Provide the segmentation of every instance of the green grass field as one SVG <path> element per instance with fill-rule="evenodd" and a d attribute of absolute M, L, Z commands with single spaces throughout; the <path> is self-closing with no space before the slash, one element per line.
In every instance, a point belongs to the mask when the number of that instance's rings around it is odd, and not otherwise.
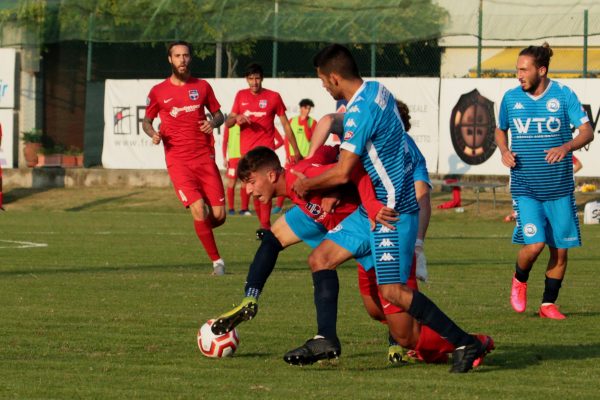
<path fill-rule="evenodd" d="M 510 244 L 512 225 L 500 222 L 508 210 L 509 198 L 503 193 L 496 211 L 483 193 L 480 215 L 469 201 L 464 213 L 434 211 L 426 246 L 431 282 L 421 288 L 467 331 L 488 333 L 494 337 L 497 347 L 480 369 L 464 375 L 448 374 L 449 365 L 414 365 L 390 368 L 387 363 L 386 327 L 369 319 L 359 298 L 354 264 L 348 263 L 339 268 L 341 284 L 338 328 L 344 351 L 337 365 L 290 367 L 281 360 L 284 352 L 301 344 L 316 332 L 311 280 L 306 263 L 308 248 L 303 245 L 285 250 L 260 300 L 260 311 L 256 319 L 238 327 L 242 343 L 233 358 L 218 360 L 204 358 L 196 347 L 196 333 L 200 324 L 224 311 L 241 299 L 247 269 L 258 243 L 254 237 L 256 218 L 234 216 L 215 233 L 229 272 L 225 277 L 210 277 L 210 265 L 195 236 L 189 214 L 180 207 L 171 189 L 96 188 L 92 189 L 5 190 L 7 212 L 0 212 L 0 398 L 62 398 L 321 399 L 455 398 L 508 399 L 598 398 L 600 367 L 600 307 L 598 299 L 597 266 L 600 259 L 600 226 L 581 226 L 585 247 L 571 251 L 569 270 L 558 302 L 569 319 L 562 322 L 542 320 L 534 315 L 541 298 L 547 253 L 542 256 L 531 274 L 528 312 L 518 316 L 511 309 L 507 298 L 517 247 Z M 435 193 L 434 204 L 440 204 L 449 194 Z"/>

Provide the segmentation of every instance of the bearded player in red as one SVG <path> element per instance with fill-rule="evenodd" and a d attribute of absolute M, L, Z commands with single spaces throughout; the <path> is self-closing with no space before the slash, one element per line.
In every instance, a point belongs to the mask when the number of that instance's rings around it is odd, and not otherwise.
<path fill-rule="evenodd" d="M 302 159 L 295 137 L 286 114 L 286 108 L 279 93 L 263 88 L 262 83 L 264 75 L 261 65 L 251 64 L 247 67 L 245 75 L 249 88 L 240 90 L 236 95 L 232 109 L 225 122 L 227 128 L 237 124 L 241 127 L 240 140 L 240 149 L 242 158 L 249 151 L 259 146 L 275 150 L 275 131 L 274 120 L 275 116 L 279 117 L 287 140 L 294 151 L 293 163 Z M 265 230 L 270 230 L 271 226 L 270 220 L 272 203 L 268 202 L 264 204 L 255 199 L 254 204 L 256 212 L 260 222 L 260 229 L 256 232 L 259 240 Z"/>
<path fill-rule="evenodd" d="M 213 130 L 221 125 L 225 120 L 211 86 L 206 81 L 191 77 L 190 69 L 192 48 L 189 43 L 182 41 L 171 43 L 168 49 L 168 59 L 172 69 L 171 76 L 153 87 L 148 95 L 146 113 L 143 123 L 143 129 L 155 145 L 163 141 L 167 168 L 176 193 L 183 204 L 190 209 L 194 222 L 195 231 L 213 264 L 213 275 L 225 275 L 225 265 L 219 254 L 212 229 L 225 223 L 225 196 L 221 176 L 215 161 Z M 152 122 L 158 115 L 161 124 L 158 132 L 153 128 Z M 212 120 L 207 119 L 205 108 L 212 114 Z"/>

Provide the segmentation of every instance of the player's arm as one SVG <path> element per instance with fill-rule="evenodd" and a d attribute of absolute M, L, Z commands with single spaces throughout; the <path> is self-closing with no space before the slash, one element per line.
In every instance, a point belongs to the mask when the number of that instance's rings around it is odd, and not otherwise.
<path fill-rule="evenodd" d="M 285 134 L 286 139 L 291 146 L 294 151 L 294 157 L 296 162 L 302 159 L 302 156 L 298 147 L 295 136 L 293 132 L 290 124 L 285 112 L 283 114 L 279 115 L 280 121 L 283 127 Z"/>
<path fill-rule="evenodd" d="M 332 188 L 339 185 L 344 184 L 350 181 L 351 174 L 355 165 L 360 162 L 359 156 L 347 150 L 341 150 L 338 162 L 332 168 L 321 174 L 311 178 L 299 178 L 294 182 L 293 189 L 300 197 L 305 197 L 310 190 L 322 190 Z"/>
<path fill-rule="evenodd" d="M 155 130 L 154 129 L 152 123 L 154 118 L 144 117 L 142 122 L 142 126 L 143 130 L 151 139 L 153 143 L 153 144 L 157 145 L 161 142 L 161 138 L 160 133 Z"/>
<path fill-rule="evenodd" d="M 516 166 L 515 158 L 516 154 L 511 151 L 508 146 L 508 132 L 497 127 L 495 131 L 495 138 L 496 144 L 499 149 L 501 153 L 502 158 L 502 162 L 506 167 L 512 168 Z"/>
<path fill-rule="evenodd" d="M 587 121 L 578 127 L 579 133 L 576 137 L 560 146 L 546 150 L 545 149 L 546 155 L 545 159 L 549 164 L 560 162 L 568 153 L 580 149 L 594 140 L 593 129 L 589 121 Z"/>
<path fill-rule="evenodd" d="M 250 119 L 246 116 L 242 114 L 237 114 L 234 112 L 230 112 L 227 117 L 225 121 L 225 126 L 230 128 L 231 127 L 236 124 L 240 125 L 241 126 L 245 124 L 249 124 L 251 123 Z"/>
<path fill-rule="evenodd" d="M 204 133 L 208 134 L 212 134 L 212 131 L 222 125 L 225 119 L 223 114 L 220 109 L 213 113 L 212 114 L 212 120 L 206 120 L 200 121 L 200 130 Z"/>
<path fill-rule="evenodd" d="M 312 157 L 318 148 L 325 143 L 330 133 L 335 133 L 341 136 L 343 129 L 343 113 L 331 113 L 333 114 L 328 114 L 321 118 L 317 124 L 312 134 L 309 151 L 307 157 L 308 158 Z"/>
<path fill-rule="evenodd" d="M 368 216 L 371 221 L 375 221 L 393 230 L 397 229 L 390 223 L 398 221 L 397 213 L 393 208 L 387 207 L 378 200 L 377 200 L 374 188 L 371 179 L 360 162 L 354 166 L 351 175 L 351 179 L 357 188 L 361 202 L 367 212 Z M 372 223 L 372 230 L 376 226 Z"/>

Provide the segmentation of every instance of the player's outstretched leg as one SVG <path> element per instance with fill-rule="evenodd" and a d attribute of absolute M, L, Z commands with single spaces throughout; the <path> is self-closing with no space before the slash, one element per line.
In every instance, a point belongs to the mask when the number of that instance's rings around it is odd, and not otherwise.
<path fill-rule="evenodd" d="M 230 331 L 242 322 L 252 319 L 258 313 L 258 299 L 265 284 L 273 270 L 277 260 L 279 252 L 284 249 L 281 244 L 271 231 L 266 231 L 261 240 L 261 243 L 250 266 L 246 280 L 245 296 L 240 305 L 214 319 L 211 329 L 215 334 L 222 334 Z"/>
<path fill-rule="evenodd" d="M 291 365 L 309 365 L 321 360 L 325 360 L 337 358 L 341 355 L 341 346 L 338 338 L 332 340 L 319 335 L 318 335 L 311 339 L 310 339 L 303 345 L 286 353 L 283 357 L 284 361 Z"/>
<path fill-rule="evenodd" d="M 212 332 L 217 335 L 220 335 L 229 332 L 242 322 L 250 320 L 257 314 L 258 308 L 257 299 L 254 297 L 245 297 L 240 304 L 228 312 L 221 315 L 215 319 L 211 327 Z"/>

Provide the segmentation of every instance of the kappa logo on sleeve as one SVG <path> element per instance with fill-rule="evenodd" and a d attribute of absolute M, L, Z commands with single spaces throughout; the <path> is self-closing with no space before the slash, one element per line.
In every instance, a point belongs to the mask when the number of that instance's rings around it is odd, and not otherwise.
<path fill-rule="evenodd" d="M 356 127 L 357 125 L 353 118 L 349 118 L 345 124 L 346 127 L 349 128 Z"/>

